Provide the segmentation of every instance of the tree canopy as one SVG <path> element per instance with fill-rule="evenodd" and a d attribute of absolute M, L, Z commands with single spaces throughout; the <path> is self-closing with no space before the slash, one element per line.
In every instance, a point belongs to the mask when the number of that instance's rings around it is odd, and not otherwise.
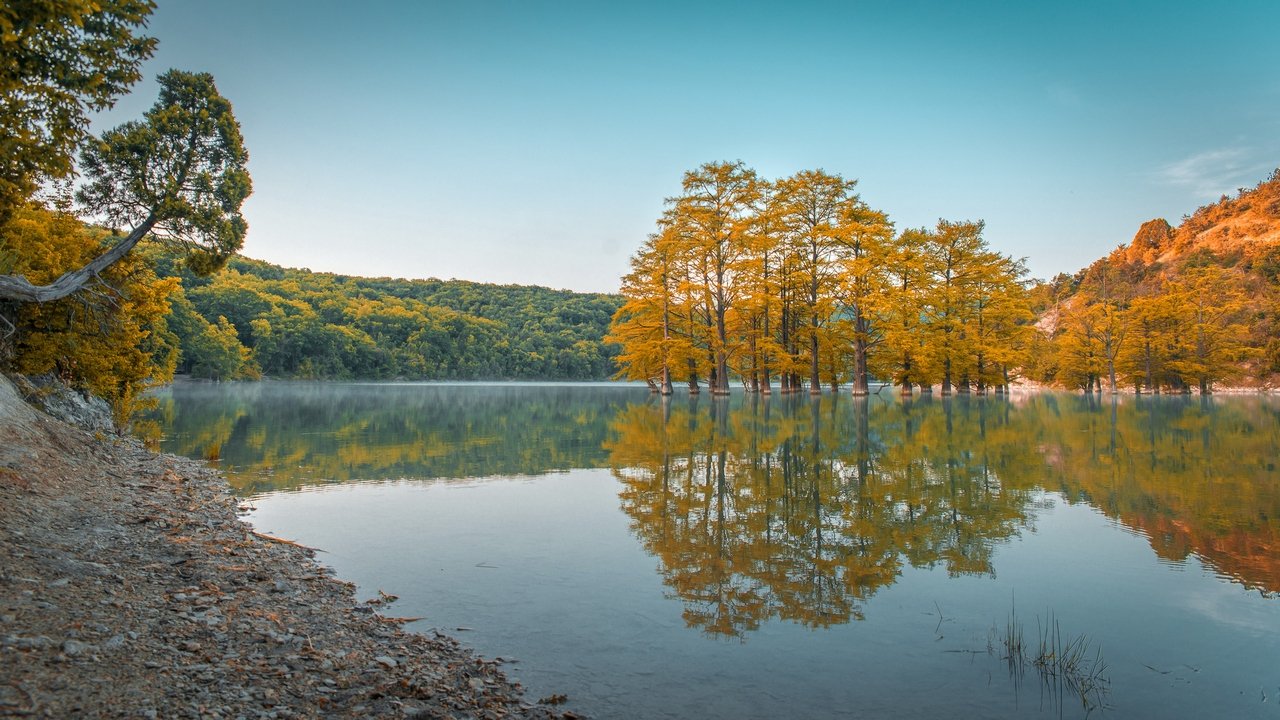
<path fill-rule="evenodd" d="M 72 173 L 75 155 L 88 132 L 88 112 L 106 110 L 141 77 L 139 67 L 155 50 L 156 40 L 141 34 L 155 5 L 149 0 L 8 0 L 0 6 L 0 223 L 44 181 L 68 177 Z"/>
<path fill-rule="evenodd" d="M 67 272 L 46 285 L 37 286 L 21 275 L 0 275 L 0 298 L 25 302 L 47 302 L 69 296 L 126 254 L 153 230 L 160 238 L 190 251 L 188 262 L 194 271 L 207 273 L 221 266 L 242 245 L 247 227 L 239 208 L 252 190 L 246 166 L 247 152 L 229 102 L 218 93 L 211 74 L 170 70 L 159 77 L 160 97 L 142 121 L 132 121 L 108 131 L 85 147 L 80 161 L 86 182 L 76 195 L 87 211 L 113 227 L 122 224 L 131 228 L 127 235 L 112 234 L 112 245 L 84 266 Z"/>
<path fill-rule="evenodd" d="M 620 302 L 616 296 L 580 293 L 532 286 L 494 285 L 457 281 L 362 278 L 292 269 L 238 257 L 212 276 L 198 276 L 181 262 L 182 255 L 169 249 L 147 249 L 160 275 L 179 278 L 184 291 L 174 298 L 170 324 L 180 343 L 179 372 L 215 379 L 269 376 L 287 378 L 454 380 L 484 379 L 601 380 L 613 375 L 616 349 L 602 340 L 610 319 Z"/>

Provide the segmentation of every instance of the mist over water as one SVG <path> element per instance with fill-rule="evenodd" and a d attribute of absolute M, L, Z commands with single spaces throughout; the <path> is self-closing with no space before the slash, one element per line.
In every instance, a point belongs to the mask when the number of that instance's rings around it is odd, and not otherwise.
<path fill-rule="evenodd" d="M 911 399 L 883 396 L 654 398 L 642 387 L 617 385 L 209 384 L 181 383 L 162 393 L 156 414 L 166 451 L 214 458 L 255 509 L 250 517 L 259 528 L 323 549 L 320 558 L 371 596 L 379 589 L 402 597 L 388 613 L 425 618 L 410 628 L 454 633 L 486 655 L 520 660 L 508 670 L 537 696 L 567 692 L 571 708 L 604 717 L 1041 717 L 1080 717 L 1109 710 L 1122 717 L 1274 717 L 1280 697 L 1280 551 L 1280 482 L 1273 450 L 1280 445 L 1280 404 L 1268 398 L 1090 397 L 1057 394 Z M 1064 634 L 1085 638 L 1107 663 L 1105 688 L 1091 694 L 1049 682 L 1033 666 L 1013 674 L 1003 639 L 1013 613 L 1030 639 L 1051 614 Z"/>

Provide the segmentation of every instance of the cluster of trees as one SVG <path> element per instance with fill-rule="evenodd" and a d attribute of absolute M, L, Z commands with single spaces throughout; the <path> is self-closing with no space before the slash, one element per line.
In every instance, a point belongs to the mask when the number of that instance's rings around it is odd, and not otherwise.
<path fill-rule="evenodd" d="M 1033 319 L 1022 263 L 990 250 L 982 236 L 984 223 L 940 221 L 935 228 L 897 231 L 884 213 L 869 207 L 854 191 L 856 182 L 821 170 L 804 171 L 778 181 L 765 180 L 739 162 L 708 163 L 684 175 L 681 195 L 670 199 L 657 228 L 632 259 L 622 290 L 626 301 L 615 316 L 609 338 L 623 346 L 619 358 L 625 378 L 645 380 L 665 395 L 672 392 L 672 381 L 686 381 L 693 393 L 704 380 L 714 394 L 727 393 L 734 375 L 751 391 L 769 392 L 776 377 L 783 392 L 800 391 L 807 381 L 810 393 L 851 381 L 854 394 L 866 394 L 872 375 L 901 385 L 904 391 L 940 385 L 943 393 L 1006 387 L 1031 345 Z"/>
<path fill-rule="evenodd" d="M 1208 264 L 1187 268 L 1173 276 L 1142 277 L 1141 269 L 1114 265 L 1104 258 L 1087 269 L 1075 294 L 1052 309 L 1044 375 L 1060 386 L 1101 393 L 1104 383 L 1112 393 L 1126 386 L 1138 392 L 1210 392 L 1213 383 L 1238 379 L 1244 370 L 1240 362 L 1251 356 L 1246 308 L 1249 297 L 1240 278 L 1218 264 Z"/>
<path fill-rule="evenodd" d="M 1118 248 L 1073 277 L 1062 275 L 1034 290 L 1046 333 L 1027 373 L 1036 379 L 1086 391 L 1133 389 L 1139 392 L 1210 392 L 1214 384 L 1249 379 L 1258 381 L 1280 370 L 1280 246 L 1275 241 L 1280 222 L 1280 175 L 1279 171 L 1256 187 L 1198 210 L 1175 229 L 1162 219 L 1144 223 L 1131 245 Z"/>
<path fill-rule="evenodd" d="M 173 297 L 170 324 L 181 345 L 178 370 L 199 378 L 226 379 L 266 375 L 285 378 L 381 379 L 606 379 L 613 374 L 615 350 L 601 341 L 620 299 L 611 295 L 577 293 L 532 286 L 504 286 L 457 281 L 362 278 L 284 268 L 238 257 L 216 275 L 200 276 L 184 270 L 172 253 L 152 256 L 162 276 L 172 271 L 180 277 L 183 289 Z"/>

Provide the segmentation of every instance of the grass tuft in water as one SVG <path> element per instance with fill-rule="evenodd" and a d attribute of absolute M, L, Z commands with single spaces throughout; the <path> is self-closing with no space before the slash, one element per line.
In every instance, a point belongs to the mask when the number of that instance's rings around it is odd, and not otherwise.
<path fill-rule="evenodd" d="M 1110 683 L 1100 645 L 1096 645 L 1085 635 L 1073 636 L 1063 633 L 1060 623 L 1051 611 L 1047 612 L 1045 622 L 1036 616 L 1037 633 L 1035 645 L 1029 645 L 1025 639 L 1023 624 L 1018 618 L 1015 604 L 1011 609 L 1000 641 L 1004 650 L 1004 658 L 1015 681 L 1020 681 L 1026 669 L 1034 669 L 1038 675 L 1042 685 L 1060 698 L 1067 694 L 1078 697 L 1086 711 L 1104 707 Z M 989 641 L 988 650 L 994 653 L 994 641 Z M 993 626 L 991 635 L 994 639 L 997 634 Z"/>

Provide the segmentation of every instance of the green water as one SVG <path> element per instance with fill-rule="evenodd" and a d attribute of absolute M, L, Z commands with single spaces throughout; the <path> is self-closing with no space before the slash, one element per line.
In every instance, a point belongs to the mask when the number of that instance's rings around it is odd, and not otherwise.
<path fill-rule="evenodd" d="M 1280 402 L 1259 397 L 1102 398 L 1047 394 L 981 398 L 805 397 L 653 398 L 643 388 L 615 385 L 179 384 L 158 396 L 164 450 L 214 458 L 254 508 L 250 519 L 261 528 L 325 550 L 319 557 L 370 595 L 380 590 L 401 596 L 391 613 L 425 618 L 409 627 L 453 633 L 486 655 L 519 659 L 509 669 L 535 696 L 568 693 L 569 708 L 601 717 L 1280 717 Z M 1061 639 L 1087 649 L 1073 664 L 1038 657 L 1041 632 L 1051 620 Z M 1024 632 L 1023 652 L 1011 652 L 1005 641 L 1016 627 Z"/>

